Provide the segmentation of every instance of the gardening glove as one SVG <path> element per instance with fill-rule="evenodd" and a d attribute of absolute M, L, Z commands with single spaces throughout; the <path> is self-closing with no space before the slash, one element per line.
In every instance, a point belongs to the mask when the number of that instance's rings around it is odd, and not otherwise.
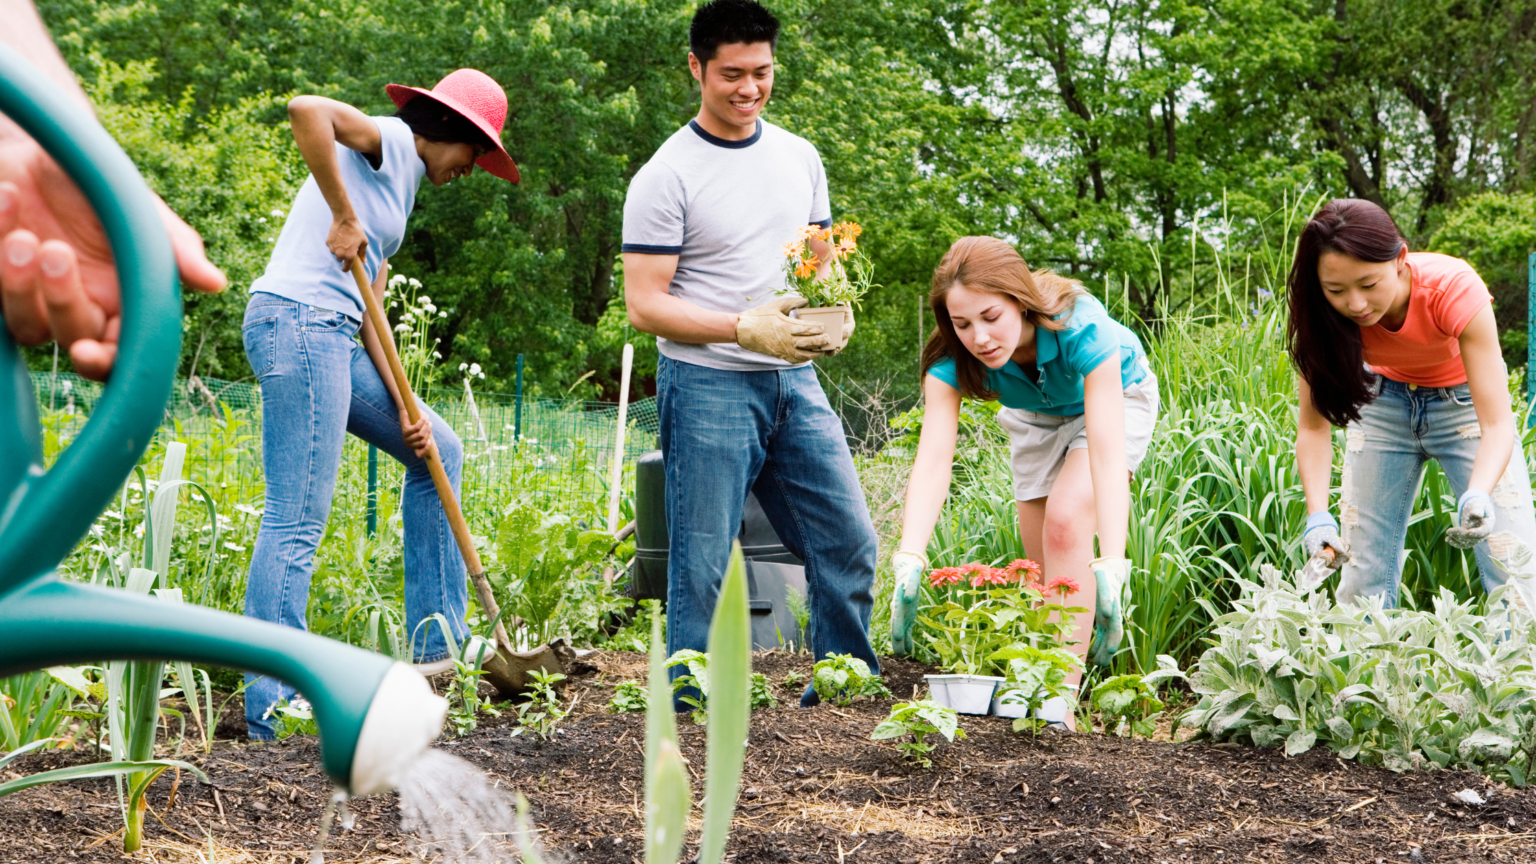
<path fill-rule="evenodd" d="M 927 569 L 927 561 L 921 554 L 897 551 L 892 558 L 892 565 L 895 575 L 891 604 L 891 628 L 892 654 L 899 656 L 910 656 L 913 649 L 911 632 L 916 619 L 923 572 Z"/>
<path fill-rule="evenodd" d="M 1452 546 L 1463 549 L 1471 548 L 1483 541 L 1491 534 L 1494 527 L 1495 517 L 1494 505 L 1488 493 L 1469 488 L 1458 500 L 1458 525 L 1447 531 L 1447 540 Z"/>
<path fill-rule="evenodd" d="M 1303 539 L 1304 552 L 1309 560 L 1319 554 L 1326 545 L 1337 553 L 1344 553 L 1345 547 L 1340 535 L 1338 523 L 1326 509 L 1310 515 L 1305 524 Z M 1335 560 L 1340 567 L 1347 559 L 1335 554 Z"/>
<path fill-rule="evenodd" d="M 1098 666 L 1107 667 L 1120 648 L 1123 637 L 1123 598 L 1125 587 L 1128 582 L 1131 563 L 1129 559 L 1099 558 L 1089 563 L 1096 583 L 1096 602 L 1092 659 Z"/>
<path fill-rule="evenodd" d="M 805 298 L 795 296 L 783 296 L 741 313 L 738 317 L 736 329 L 737 343 L 747 350 L 775 357 L 793 364 L 807 362 L 826 355 L 823 350 L 828 343 L 822 325 L 799 321 L 788 317 L 787 312 L 807 305 Z"/>

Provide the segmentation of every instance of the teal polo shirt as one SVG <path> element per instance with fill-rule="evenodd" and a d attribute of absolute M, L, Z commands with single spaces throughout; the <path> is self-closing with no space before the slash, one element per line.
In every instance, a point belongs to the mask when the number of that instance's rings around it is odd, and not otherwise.
<path fill-rule="evenodd" d="M 986 386 L 998 394 L 1002 406 L 1058 416 L 1077 416 L 1084 413 L 1084 377 L 1104 362 L 1119 354 L 1123 388 L 1142 381 L 1148 375 L 1144 350 L 1137 336 L 1128 328 L 1111 318 L 1099 300 L 1085 294 L 1078 297 L 1065 329 L 1059 331 L 1036 327 L 1036 376 L 1034 380 L 1011 358 L 1001 369 L 987 370 Z M 928 369 L 928 374 L 958 389 L 955 360 L 947 356 Z"/>

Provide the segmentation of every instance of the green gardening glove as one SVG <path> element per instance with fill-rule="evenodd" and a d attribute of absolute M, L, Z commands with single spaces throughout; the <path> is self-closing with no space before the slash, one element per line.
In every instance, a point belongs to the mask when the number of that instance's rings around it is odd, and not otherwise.
<path fill-rule="evenodd" d="M 1125 587 L 1128 582 L 1131 563 L 1129 559 L 1099 558 L 1089 563 L 1096 583 L 1096 606 L 1094 624 L 1094 637 L 1091 656 L 1094 662 L 1101 667 L 1109 666 L 1115 654 L 1119 651 L 1123 637 L 1123 602 Z"/>
<path fill-rule="evenodd" d="M 916 619 L 923 575 L 927 568 L 927 561 L 922 555 L 908 552 L 896 552 L 891 560 L 895 576 L 891 605 L 891 628 L 892 654 L 899 656 L 910 656 L 913 650 L 911 632 Z"/>

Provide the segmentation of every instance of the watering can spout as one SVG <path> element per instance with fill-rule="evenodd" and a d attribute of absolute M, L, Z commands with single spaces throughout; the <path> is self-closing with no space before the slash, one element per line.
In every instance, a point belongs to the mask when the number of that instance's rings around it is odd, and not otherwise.
<path fill-rule="evenodd" d="M 5 597 L 0 606 L 0 677 L 52 665 L 119 660 L 185 660 L 244 669 L 284 680 L 300 690 L 312 704 L 320 731 L 323 767 L 333 782 L 357 796 L 393 789 L 442 728 L 448 705 L 412 667 L 376 653 L 294 629 L 200 607 L 177 605 L 172 620 L 164 603 L 145 596 L 63 582 L 49 576 Z"/>

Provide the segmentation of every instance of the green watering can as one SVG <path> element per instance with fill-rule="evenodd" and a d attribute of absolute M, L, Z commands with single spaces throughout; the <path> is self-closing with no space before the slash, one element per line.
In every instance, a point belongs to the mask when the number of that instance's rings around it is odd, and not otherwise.
<path fill-rule="evenodd" d="M 117 265 L 122 297 L 121 339 L 115 369 L 88 423 L 51 469 L 44 471 L 35 396 L 27 369 L 8 330 L 0 325 L 0 677 L 56 665 L 118 660 L 183 660 L 243 669 L 278 678 L 298 688 L 312 704 L 320 731 L 323 766 L 333 782 L 359 796 L 393 788 L 441 729 L 447 705 L 412 668 L 378 654 L 291 628 L 193 606 L 169 606 L 147 597 L 61 581 L 54 570 L 120 490 L 157 429 L 170 393 L 180 348 L 182 306 L 173 252 L 148 188 L 129 159 L 103 129 L 61 91 L 7 48 L 0 44 L 0 109 L 38 141 L 76 182 L 103 223 Z"/>

